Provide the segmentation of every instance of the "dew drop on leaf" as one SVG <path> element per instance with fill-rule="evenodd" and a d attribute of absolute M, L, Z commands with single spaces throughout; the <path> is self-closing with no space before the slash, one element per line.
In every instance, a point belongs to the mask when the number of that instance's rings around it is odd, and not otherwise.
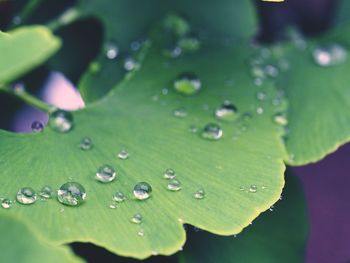
<path fill-rule="evenodd" d="M 174 113 L 173 113 L 175 117 L 182 118 L 186 117 L 188 113 L 182 108 L 174 110 Z"/>
<path fill-rule="evenodd" d="M 12 201 L 9 199 L 6 198 L 2 200 L 1 203 L 2 208 L 9 209 L 7 208 L 11 208 L 12 204 Z"/>
<path fill-rule="evenodd" d="M 44 126 L 41 122 L 37 121 L 34 121 L 31 125 L 31 127 L 32 131 L 36 133 L 41 132 L 43 131 L 44 127 Z"/>
<path fill-rule="evenodd" d="M 256 185 L 251 185 L 248 190 L 250 193 L 256 193 L 258 189 Z"/>
<path fill-rule="evenodd" d="M 176 173 L 174 169 L 169 168 L 165 170 L 164 174 L 164 178 L 169 179 L 174 179 L 176 177 Z"/>
<path fill-rule="evenodd" d="M 114 168 L 112 166 L 108 165 L 103 165 L 99 167 L 96 173 L 96 180 L 97 180 L 103 183 L 108 183 L 112 181 L 116 178 L 116 172 Z"/>
<path fill-rule="evenodd" d="M 210 140 L 218 140 L 222 137 L 223 133 L 222 129 L 221 128 L 218 124 L 211 123 L 209 124 L 208 124 L 204 127 L 202 132 L 201 135 L 204 138 Z"/>
<path fill-rule="evenodd" d="M 117 43 L 112 42 L 108 42 L 105 44 L 104 51 L 105 49 L 105 54 L 106 58 L 112 60 L 116 58 L 117 58 L 117 57 L 119 53 L 119 49 L 117 45 L 115 44 Z"/>
<path fill-rule="evenodd" d="M 144 235 L 144 230 L 142 229 L 140 229 L 137 234 L 139 235 L 137 236 L 143 237 Z"/>
<path fill-rule="evenodd" d="M 273 116 L 273 121 L 277 124 L 282 126 L 286 126 L 288 123 L 288 121 L 286 115 L 283 113 L 278 113 Z"/>
<path fill-rule="evenodd" d="M 203 199 L 205 197 L 205 193 L 204 189 L 199 189 L 194 193 L 194 197 L 197 199 Z"/>
<path fill-rule="evenodd" d="M 41 198 L 46 199 L 50 199 L 52 197 L 53 191 L 51 187 L 49 186 L 46 186 L 42 187 L 42 188 L 39 193 L 38 193 Z"/>
<path fill-rule="evenodd" d="M 81 204 L 86 198 L 86 192 L 83 186 L 80 184 L 76 182 L 67 182 L 60 187 L 57 192 L 57 197 L 59 202 L 66 205 L 71 206 L 77 206 Z"/>
<path fill-rule="evenodd" d="M 264 113 L 264 108 L 262 107 L 257 107 L 256 109 L 256 113 L 260 115 Z"/>
<path fill-rule="evenodd" d="M 146 182 L 139 182 L 134 186 L 133 193 L 136 198 L 140 200 L 144 200 L 149 198 L 152 192 L 152 188 L 151 185 Z"/>
<path fill-rule="evenodd" d="M 120 151 L 117 156 L 119 157 L 117 158 L 124 160 L 129 158 L 129 152 L 127 150 L 123 149 L 121 150 Z"/>
<path fill-rule="evenodd" d="M 322 46 L 321 46 L 314 49 L 312 53 L 314 60 L 316 64 L 323 67 L 334 66 L 338 65 L 346 61 L 347 56 L 347 52 L 345 48 L 339 44 L 334 43 L 326 45 Z"/>
<path fill-rule="evenodd" d="M 173 191 L 177 191 L 181 190 L 182 186 L 181 182 L 179 180 L 175 179 L 171 179 L 168 183 L 167 188 L 168 190 Z"/>
<path fill-rule="evenodd" d="M 93 143 L 91 139 L 92 138 L 86 137 L 84 137 L 81 141 L 79 147 L 81 148 L 79 149 L 85 150 L 83 151 L 89 150 L 93 148 Z"/>
<path fill-rule="evenodd" d="M 24 188 L 19 189 L 16 196 L 17 201 L 22 204 L 31 204 L 33 203 L 37 200 L 37 196 L 35 192 L 32 188 L 28 187 L 24 187 Z"/>
<path fill-rule="evenodd" d="M 54 130 L 57 132 L 64 133 L 69 132 L 73 127 L 73 115 L 69 112 L 62 110 L 56 110 L 52 112 L 49 117 L 49 126 Z"/>
<path fill-rule="evenodd" d="M 229 101 L 224 101 L 224 102 L 217 110 L 216 108 L 215 115 L 217 119 L 228 121 L 234 121 L 237 117 L 237 111 L 238 113 L 236 106 L 234 105 Z"/>
<path fill-rule="evenodd" d="M 122 192 L 118 191 L 114 194 L 113 199 L 113 200 L 119 203 L 123 202 L 126 198 L 125 197 L 125 196 Z"/>
<path fill-rule="evenodd" d="M 141 224 L 142 222 L 142 215 L 140 213 L 136 213 L 131 219 L 131 222 L 137 224 Z"/>
<path fill-rule="evenodd" d="M 195 94 L 200 90 L 202 85 L 200 80 L 195 74 L 191 73 L 184 73 L 180 75 L 179 75 L 174 82 L 174 89 L 181 94 L 186 95 L 191 95 Z"/>
<path fill-rule="evenodd" d="M 137 69 L 139 67 L 139 63 L 133 58 L 131 57 L 127 57 L 124 62 L 124 69 L 127 71 L 131 71 Z"/>

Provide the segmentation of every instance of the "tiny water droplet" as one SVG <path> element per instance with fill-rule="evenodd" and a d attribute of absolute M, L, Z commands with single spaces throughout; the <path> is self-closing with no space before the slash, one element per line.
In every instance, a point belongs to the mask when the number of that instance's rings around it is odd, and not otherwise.
<path fill-rule="evenodd" d="M 73 127 L 73 117 L 72 113 L 62 110 L 56 110 L 50 114 L 49 119 L 49 125 L 53 130 L 57 132 L 64 133 L 69 132 Z"/>
<path fill-rule="evenodd" d="M 197 199 L 199 199 L 199 200 L 204 198 L 205 197 L 205 193 L 204 189 L 200 189 L 198 190 L 194 193 L 194 197 Z"/>
<path fill-rule="evenodd" d="M 128 159 L 129 157 L 129 152 L 127 150 L 123 149 L 118 153 L 118 158 L 124 160 Z"/>
<path fill-rule="evenodd" d="M 44 125 L 39 121 L 34 121 L 31 125 L 31 127 L 32 131 L 36 133 L 41 132 L 43 131 L 44 127 Z"/>
<path fill-rule="evenodd" d="M 265 74 L 270 77 L 273 78 L 277 77 L 279 73 L 279 71 L 277 67 L 273 65 L 266 65 L 264 69 Z"/>
<path fill-rule="evenodd" d="M 130 47 L 132 51 L 136 51 L 140 49 L 142 45 L 142 42 L 144 41 L 140 41 L 136 40 L 136 41 L 131 42 Z"/>
<path fill-rule="evenodd" d="M 1 203 L 2 208 L 8 209 L 11 208 L 12 204 L 12 201 L 9 199 L 6 198 L 2 200 Z"/>
<path fill-rule="evenodd" d="M 23 93 L 25 90 L 25 86 L 23 82 L 18 82 L 14 83 L 11 87 L 12 91 L 17 94 Z"/>
<path fill-rule="evenodd" d="M 86 137 L 84 137 L 81 141 L 79 147 L 81 148 L 79 149 L 85 150 L 83 151 L 89 150 L 93 148 L 93 143 L 91 139 L 92 138 Z"/>
<path fill-rule="evenodd" d="M 17 15 L 13 17 L 12 20 L 12 24 L 15 25 L 20 25 L 22 22 L 22 18 L 18 15 Z"/>
<path fill-rule="evenodd" d="M 342 46 L 338 44 L 332 43 L 331 43 L 314 49 L 312 54 L 315 62 L 319 65 L 325 67 L 331 66 L 335 66 L 341 64 L 346 60 L 347 56 L 347 50 Z"/>
<path fill-rule="evenodd" d="M 52 197 L 53 191 L 51 187 L 49 186 L 46 186 L 42 187 L 42 188 L 39 193 L 39 196 L 44 199 L 50 199 Z"/>
<path fill-rule="evenodd" d="M 282 126 L 286 126 L 288 123 L 288 121 L 286 115 L 283 113 L 278 113 L 273 116 L 273 121 L 277 124 Z"/>
<path fill-rule="evenodd" d="M 251 73 L 255 80 L 256 79 L 264 79 L 265 77 L 265 72 L 263 68 L 259 65 L 253 65 L 251 69 Z"/>
<path fill-rule="evenodd" d="M 124 69 L 127 71 L 131 71 L 137 69 L 139 67 L 139 63 L 133 58 L 131 57 L 129 57 L 125 59 L 124 64 Z"/>
<path fill-rule="evenodd" d="M 264 91 L 260 91 L 256 93 L 258 94 L 256 95 L 258 100 L 262 101 L 266 99 L 267 95 Z"/>
<path fill-rule="evenodd" d="M 188 114 L 187 111 L 186 111 L 182 108 L 174 110 L 174 113 L 173 113 L 175 117 L 183 118 L 188 116 L 186 115 Z"/>
<path fill-rule="evenodd" d="M 192 133 L 197 133 L 198 129 L 196 126 L 192 125 L 189 127 L 189 131 Z"/>
<path fill-rule="evenodd" d="M 133 193 L 136 198 L 140 200 L 144 200 L 149 198 L 152 192 L 152 188 L 151 185 L 145 182 L 138 182 L 134 187 Z"/>
<path fill-rule="evenodd" d="M 162 91 L 162 95 L 167 95 L 169 91 L 167 88 L 163 88 Z"/>
<path fill-rule="evenodd" d="M 202 132 L 201 135 L 204 138 L 210 140 L 218 140 L 222 137 L 223 133 L 222 129 L 221 128 L 218 124 L 211 123 L 209 124 L 208 124 L 204 127 Z"/>
<path fill-rule="evenodd" d="M 262 107 L 257 107 L 256 110 L 257 114 L 259 114 L 260 115 L 264 113 L 264 108 Z"/>
<path fill-rule="evenodd" d="M 33 203 L 37 200 L 37 196 L 35 192 L 32 188 L 28 187 L 24 187 L 24 188 L 19 189 L 16 196 L 17 201 L 22 204 L 31 204 Z"/>
<path fill-rule="evenodd" d="M 136 213 L 131 219 L 131 222 L 137 224 L 141 224 L 142 222 L 142 215 L 140 213 Z"/>
<path fill-rule="evenodd" d="M 258 189 L 256 185 L 252 185 L 250 186 L 248 191 L 251 193 L 256 193 Z"/>
<path fill-rule="evenodd" d="M 77 206 L 81 204 L 86 198 L 86 192 L 83 186 L 80 184 L 76 182 L 67 182 L 60 187 L 57 192 L 57 197 L 59 202 L 66 205 L 71 206 Z"/>
<path fill-rule="evenodd" d="M 187 36 L 189 37 L 184 37 L 180 38 L 177 44 L 177 45 L 183 52 L 187 53 L 191 53 L 195 52 L 199 50 L 201 44 L 198 38 L 197 38 L 193 36 Z"/>
<path fill-rule="evenodd" d="M 255 78 L 254 80 L 254 84 L 257 86 L 261 86 L 263 83 L 263 82 L 262 78 Z"/>
<path fill-rule="evenodd" d="M 119 53 L 119 49 L 117 45 L 113 42 L 107 42 L 104 47 L 105 51 L 106 58 L 111 60 L 115 59 L 118 55 Z"/>
<path fill-rule="evenodd" d="M 103 165 L 99 167 L 96 173 L 96 180 L 97 180 L 103 183 L 108 183 L 112 181 L 116 178 L 116 174 L 117 175 L 115 170 L 112 166 L 108 165 Z"/>
<path fill-rule="evenodd" d="M 274 211 L 274 206 L 272 205 L 269 209 L 270 211 Z"/>
<path fill-rule="evenodd" d="M 198 92 L 201 88 L 201 82 L 199 78 L 195 75 L 192 73 L 184 73 L 180 75 L 177 78 L 174 82 L 174 89 L 178 92 L 184 95 L 192 95 Z"/>
<path fill-rule="evenodd" d="M 246 189 L 242 186 L 240 186 L 239 189 L 240 191 L 244 191 Z"/>
<path fill-rule="evenodd" d="M 143 237 L 144 235 L 144 230 L 142 229 L 141 228 L 138 232 L 138 236 Z"/>
<path fill-rule="evenodd" d="M 175 179 L 171 179 L 168 183 L 167 188 L 168 190 L 173 191 L 177 191 L 181 190 L 182 186 L 181 182 L 179 180 Z"/>
<path fill-rule="evenodd" d="M 174 170 L 170 168 L 169 168 L 167 169 L 166 169 L 164 174 L 164 178 L 169 179 L 174 179 L 176 177 L 176 173 L 175 170 Z"/>
<path fill-rule="evenodd" d="M 114 209 L 117 208 L 117 204 L 114 202 L 112 202 L 109 206 L 110 209 Z"/>
<path fill-rule="evenodd" d="M 119 203 L 123 202 L 126 198 L 124 194 L 122 192 L 118 191 L 114 194 L 113 199 L 113 200 Z"/>
<path fill-rule="evenodd" d="M 236 119 L 237 117 L 237 109 L 235 105 L 234 105 L 229 101 L 224 101 L 224 102 L 217 110 L 216 108 L 215 114 L 216 118 L 220 119 L 221 120 L 232 121 Z"/>

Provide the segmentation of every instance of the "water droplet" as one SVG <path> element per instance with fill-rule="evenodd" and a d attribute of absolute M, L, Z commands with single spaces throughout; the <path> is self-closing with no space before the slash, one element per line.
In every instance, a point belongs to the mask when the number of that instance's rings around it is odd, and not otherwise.
<path fill-rule="evenodd" d="M 187 116 L 188 113 L 182 108 L 178 109 L 176 109 L 173 114 L 174 114 L 175 117 L 183 118 Z"/>
<path fill-rule="evenodd" d="M 118 158 L 124 160 L 129 158 L 129 154 L 127 150 L 123 149 L 118 153 Z"/>
<path fill-rule="evenodd" d="M 142 237 L 144 236 L 144 231 L 145 230 L 141 229 L 138 231 L 138 235 Z"/>
<path fill-rule="evenodd" d="M 188 53 L 192 53 L 197 51 L 198 50 L 199 50 L 201 44 L 199 40 L 195 37 L 191 36 L 193 37 L 186 37 L 180 38 L 177 44 L 178 46 L 183 52 Z"/>
<path fill-rule="evenodd" d="M 165 53 L 165 56 L 172 58 L 176 58 L 180 56 L 181 56 L 182 52 L 182 49 L 178 46 L 174 46 L 176 47 L 173 47 L 169 49 L 165 50 L 164 55 Z"/>
<path fill-rule="evenodd" d="M 181 190 L 182 186 L 181 182 L 179 180 L 175 179 L 171 179 L 168 183 L 167 188 L 168 190 L 173 191 L 177 191 Z"/>
<path fill-rule="evenodd" d="M 136 213 L 131 219 L 131 222 L 137 224 L 143 223 L 142 222 L 142 215 L 140 213 Z"/>
<path fill-rule="evenodd" d="M 84 137 L 81 141 L 79 147 L 81 148 L 79 149 L 85 150 L 89 150 L 93 148 L 93 144 L 91 138 L 88 137 Z"/>
<path fill-rule="evenodd" d="M 99 72 L 101 70 L 101 66 L 99 62 L 95 61 L 93 62 L 91 62 L 89 66 L 89 70 L 90 72 L 95 74 Z"/>
<path fill-rule="evenodd" d="M 252 65 L 251 72 L 252 76 L 256 79 L 264 79 L 265 77 L 265 72 L 263 68 L 259 65 L 254 65 L 253 67 Z"/>
<path fill-rule="evenodd" d="M 136 198 L 140 200 L 144 200 L 149 198 L 152 192 L 152 188 L 148 183 L 144 182 L 140 182 L 136 184 L 134 188 L 133 193 Z"/>
<path fill-rule="evenodd" d="M 220 108 L 216 109 L 215 114 L 215 116 L 219 119 L 228 121 L 232 121 L 236 119 L 237 117 L 237 109 L 235 105 L 234 105 L 229 101 L 224 101 L 224 102 Z"/>
<path fill-rule="evenodd" d="M 108 165 L 103 165 L 99 167 L 96 173 L 96 180 L 97 180 L 103 183 L 108 183 L 112 181 L 116 178 L 116 172 L 114 168 L 112 166 Z"/>
<path fill-rule="evenodd" d="M 118 47 L 115 43 L 111 42 L 107 42 L 105 45 L 104 50 L 105 48 L 105 54 L 107 59 L 113 60 L 114 59 L 118 56 L 119 52 L 119 48 Z"/>
<path fill-rule="evenodd" d="M 73 127 L 73 115 L 69 112 L 62 110 L 56 110 L 50 114 L 49 121 L 49 126 L 54 130 L 57 132 L 64 133 L 70 131 Z"/>
<path fill-rule="evenodd" d="M 218 124 L 210 123 L 205 126 L 201 134 L 202 137 L 209 140 L 217 140 L 221 138 L 223 134 L 223 132 L 221 128 Z"/>
<path fill-rule="evenodd" d="M 269 209 L 270 211 L 274 211 L 274 205 L 272 205 Z"/>
<path fill-rule="evenodd" d="M 194 197 L 197 199 L 203 199 L 205 197 L 205 193 L 204 189 L 200 189 L 198 190 L 194 193 Z"/>
<path fill-rule="evenodd" d="M 265 74 L 270 77 L 273 78 L 277 77 L 279 73 L 279 72 L 278 68 L 272 65 L 266 65 L 264 69 Z"/>
<path fill-rule="evenodd" d="M 80 184 L 76 182 L 69 182 L 64 184 L 58 189 L 57 194 L 58 201 L 63 204 L 70 206 L 77 206 L 81 204 L 86 198 L 86 192 L 83 186 Z"/>
<path fill-rule="evenodd" d="M 129 57 L 125 59 L 124 64 L 124 69 L 127 71 L 131 71 L 137 69 L 139 67 L 139 63 L 133 58 L 131 57 Z"/>
<path fill-rule="evenodd" d="M 143 41 L 137 41 L 139 40 L 131 42 L 130 47 L 132 51 L 136 51 L 140 49 L 143 43 Z"/>
<path fill-rule="evenodd" d="M 163 26 L 165 30 L 173 34 L 178 37 L 180 37 L 184 36 L 190 32 L 190 26 L 188 22 L 183 18 L 177 15 L 171 14 L 173 15 L 169 15 L 164 19 Z"/>
<path fill-rule="evenodd" d="M 1 201 L 1 206 L 6 209 L 11 208 L 12 204 L 12 201 L 6 198 Z"/>
<path fill-rule="evenodd" d="M 242 186 L 240 186 L 239 189 L 240 191 L 244 191 L 246 189 Z"/>
<path fill-rule="evenodd" d="M 189 131 L 192 133 L 197 133 L 198 129 L 196 126 L 192 125 L 189 127 Z"/>
<path fill-rule="evenodd" d="M 22 204 L 31 204 L 35 202 L 37 198 L 37 196 L 35 192 L 32 188 L 28 187 L 25 187 L 18 190 L 16 197 L 17 201 Z"/>
<path fill-rule="evenodd" d="M 111 203 L 109 206 L 109 208 L 113 209 L 117 208 L 117 207 L 116 203 Z"/>
<path fill-rule="evenodd" d="M 282 125 L 280 126 L 285 126 L 289 123 L 288 122 L 286 115 L 283 113 L 278 113 L 273 116 L 273 121 L 277 124 Z"/>
<path fill-rule="evenodd" d="M 42 188 L 39 193 L 39 196 L 44 199 L 50 199 L 52 197 L 53 191 L 51 187 L 49 186 L 46 186 L 42 187 Z"/>
<path fill-rule="evenodd" d="M 260 78 L 255 78 L 254 80 L 254 84 L 257 86 L 261 86 L 263 84 L 263 80 Z"/>
<path fill-rule="evenodd" d="M 13 25 L 20 25 L 22 22 L 22 18 L 18 15 L 17 15 L 13 17 L 12 20 Z"/>
<path fill-rule="evenodd" d="M 257 96 L 256 94 L 258 100 L 262 101 L 266 99 L 267 95 L 265 92 L 261 91 L 257 92 Z"/>
<path fill-rule="evenodd" d="M 44 128 L 44 126 L 41 122 L 37 121 L 34 121 L 31 126 L 32 131 L 38 133 L 38 132 L 42 132 Z"/>
<path fill-rule="evenodd" d="M 258 189 L 256 185 L 252 185 L 250 186 L 248 191 L 251 193 L 256 193 Z"/>
<path fill-rule="evenodd" d="M 162 95 L 167 95 L 169 91 L 167 88 L 163 88 L 162 91 Z"/>
<path fill-rule="evenodd" d="M 257 114 L 259 114 L 260 115 L 264 113 L 264 108 L 262 107 L 257 107 L 256 110 Z"/>
<path fill-rule="evenodd" d="M 332 43 L 334 44 L 329 44 L 324 46 L 318 47 L 312 52 L 314 60 L 318 65 L 325 67 L 330 66 L 334 66 L 338 65 L 342 63 L 346 60 L 347 56 L 347 52 L 345 48 L 342 46 L 338 44 Z"/>
<path fill-rule="evenodd" d="M 12 91 L 17 94 L 19 94 L 25 92 L 25 86 L 23 82 L 18 82 L 14 83 L 11 87 Z"/>
<path fill-rule="evenodd" d="M 192 95 L 198 92 L 201 88 L 201 82 L 199 78 L 195 75 L 191 73 L 184 73 L 180 75 L 179 75 L 177 79 L 174 82 L 174 89 L 180 93 L 184 95 Z"/>
<path fill-rule="evenodd" d="M 176 177 L 176 173 L 175 170 L 174 170 L 170 168 L 169 168 L 167 169 L 166 169 L 164 174 L 164 178 L 169 179 L 174 179 Z"/>
<path fill-rule="evenodd" d="M 126 198 L 124 194 L 122 192 L 118 191 L 114 194 L 113 199 L 113 200 L 119 203 L 123 202 Z"/>

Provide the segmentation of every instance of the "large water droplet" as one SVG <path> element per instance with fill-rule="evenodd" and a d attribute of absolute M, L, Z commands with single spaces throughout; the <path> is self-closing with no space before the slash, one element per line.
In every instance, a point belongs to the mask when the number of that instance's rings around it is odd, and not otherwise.
<path fill-rule="evenodd" d="M 131 222 L 137 224 L 143 223 L 142 222 L 142 215 L 140 213 L 136 213 L 131 219 Z"/>
<path fill-rule="evenodd" d="M 209 140 L 217 140 L 221 138 L 223 134 L 223 132 L 221 128 L 218 124 L 210 123 L 205 126 L 201 134 L 202 137 Z"/>
<path fill-rule="evenodd" d="M 105 51 L 106 58 L 111 60 L 115 59 L 118 55 L 119 53 L 119 49 L 117 45 L 113 42 L 107 42 L 104 47 Z"/>
<path fill-rule="evenodd" d="M 10 199 L 4 198 L 1 202 L 1 206 L 6 209 L 10 208 L 12 205 L 12 201 Z"/>
<path fill-rule="evenodd" d="M 124 160 L 129 158 L 129 152 L 127 150 L 123 149 L 118 153 L 118 158 Z"/>
<path fill-rule="evenodd" d="M 51 187 L 49 186 L 46 186 L 42 187 L 42 188 L 39 193 L 39 196 L 44 199 L 48 199 L 51 198 L 51 197 L 53 193 L 53 191 Z"/>
<path fill-rule="evenodd" d="M 277 124 L 281 125 L 282 126 L 286 126 L 288 124 L 288 120 L 287 119 L 286 114 L 282 113 L 278 113 L 273 116 L 273 121 Z"/>
<path fill-rule="evenodd" d="M 169 168 L 167 169 L 166 169 L 164 174 L 164 178 L 169 179 L 174 179 L 176 177 L 176 173 L 175 170 L 174 170 L 170 168 Z"/>
<path fill-rule="evenodd" d="M 199 78 L 195 75 L 191 73 L 184 73 L 180 75 L 179 75 L 177 79 L 174 82 L 174 89 L 180 93 L 184 95 L 192 95 L 198 92 L 201 88 L 201 82 Z"/>
<path fill-rule="evenodd" d="M 85 150 L 89 150 L 93 148 L 93 143 L 91 139 L 92 138 L 87 137 L 84 137 L 80 143 L 79 147 L 81 148 L 79 149 Z"/>
<path fill-rule="evenodd" d="M 145 182 L 140 182 L 136 184 L 134 188 L 133 193 L 136 198 L 140 200 L 144 200 L 149 198 L 152 192 L 152 188 L 151 185 Z"/>
<path fill-rule="evenodd" d="M 44 126 L 41 122 L 37 121 L 34 121 L 31 126 L 32 131 L 38 133 L 38 132 L 42 132 L 44 128 Z"/>
<path fill-rule="evenodd" d="M 112 166 L 108 165 L 104 165 L 100 167 L 99 167 L 96 173 L 96 179 L 101 182 L 103 183 L 107 183 L 112 181 L 114 180 L 116 176 L 116 172 L 114 168 Z"/>
<path fill-rule="evenodd" d="M 62 110 L 56 110 L 50 114 L 49 121 L 49 126 L 54 130 L 57 132 L 64 133 L 70 131 L 73 127 L 73 115 L 69 112 Z"/>
<path fill-rule="evenodd" d="M 319 65 L 325 67 L 330 66 L 334 66 L 338 65 L 342 63 L 346 60 L 347 56 L 347 50 L 342 46 L 338 44 L 333 43 L 324 46 L 318 47 L 314 49 L 312 54 L 313 54 L 314 61 Z"/>
<path fill-rule="evenodd" d="M 123 202 L 126 198 L 124 194 L 122 192 L 118 191 L 114 194 L 113 199 L 113 200 L 119 203 Z"/>
<path fill-rule="evenodd" d="M 86 198 L 86 192 L 83 186 L 80 184 L 76 182 L 69 182 L 62 185 L 57 192 L 57 197 L 59 202 L 66 205 L 71 206 L 77 206 L 81 204 Z"/>
<path fill-rule="evenodd" d="M 198 190 L 194 193 L 194 197 L 197 199 L 203 199 L 205 197 L 205 193 L 204 189 L 200 189 Z"/>
<path fill-rule="evenodd" d="M 168 183 L 167 188 L 168 190 L 173 191 L 177 191 L 181 190 L 182 186 L 181 182 L 179 180 L 175 179 L 171 179 Z"/>
<path fill-rule="evenodd" d="M 22 204 L 30 204 L 34 203 L 37 199 L 37 196 L 35 192 L 32 188 L 28 187 L 25 187 L 18 190 L 16 197 L 17 201 Z"/>
<path fill-rule="evenodd" d="M 216 109 L 215 114 L 215 115 L 218 119 L 228 121 L 232 121 L 236 119 L 237 117 L 237 109 L 235 105 L 234 105 L 229 101 L 224 101 L 224 102 L 220 108 Z"/>

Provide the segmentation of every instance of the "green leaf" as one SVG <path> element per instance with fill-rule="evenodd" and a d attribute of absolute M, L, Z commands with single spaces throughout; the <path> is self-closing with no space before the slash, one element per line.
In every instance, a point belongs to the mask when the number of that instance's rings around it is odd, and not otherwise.
<path fill-rule="evenodd" d="M 199 262 L 214 263 L 218 262 L 233 263 L 245 262 L 274 263 L 278 263 L 282 262 L 291 263 L 304 262 L 305 251 L 308 232 L 308 228 L 306 206 L 301 186 L 295 177 L 291 175 L 286 175 L 286 187 L 283 196 L 283 200 L 273 207 L 273 212 L 266 212 L 253 222 L 253 224 L 236 237 L 223 237 L 215 236 L 205 232 L 190 233 L 188 240 L 183 252 L 180 255 L 180 263 L 195 263 Z"/>
<path fill-rule="evenodd" d="M 282 128 L 272 121 L 272 116 L 285 108 L 273 106 L 270 100 L 262 102 L 256 100 L 257 87 L 252 82 L 247 63 L 251 51 L 247 42 L 237 43 L 231 48 L 221 45 L 209 46 L 203 45 L 202 51 L 174 60 L 165 59 L 158 43 L 153 44 L 139 70 L 130 75 L 106 97 L 73 114 L 75 121 L 73 131 L 62 135 L 46 127 L 43 133 L 22 135 L 0 131 L 0 163 L 1 193 L 12 197 L 20 187 L 29 186 L 39 190 L 44 184 L 57 188 L 71 178 L 85 186 L 88 200 L 80 207 L 64 207 L 64 212 L 60 212 L 62 205 L 56 201 L 38 202 L 31 206 L 18 205 L 6 212 L 20 219 L 31 218 L 28 224 L 40 235 L 58 244 L 74 241 L 91 242 L 124 256 L 143 258 L 155 253 L 168 255 L 177 251 L 185 243 L 185 232 L 181 224 L 188 223 L 217 234 L 228 235 L 238 233 L 263 211 L 279 199 L 284 183 L 283 177 L 285 152 L 281 138 Z M 191 72 L 200 77 L 202 88 L 196 95 L 184 96 L 172 89 L 173 81 L 182 72 Z M 241 115 L 236 122 L 222 122 L 214 118 L 214 110 L 222 104 L 224 100 L 232 100 Z M 212 141 L 201 138 L 200 133 L 188 132 L 192 124 L 201 130 L 205 125 L 212 122 L 221 124 L 224 135 L 220 140 Z M 94 179 L 97 168 L 104 164 L 110 164 L 116 168 L 118 176 L 115 182 L 103 185 Z M 139 181 L 147 181 L 153 188 L 153 197 L 144 201 L 135 200 L 132 195 L 133 186 Z M 166 189 L 167 180 L 162 177 L 166 168 L 174 168 L 183 186 L 182 190 L 174 193 Z M 127 200 L 115 209 L 108 208 L 112 196 L 118 189 L 127 195 Z M 84 136 L 89 136 L 94 141 L 94 148 L 89 151 L 79 150 L 79 143 Z M 130 158 L 124 161 L 117 158 L 117 152 L 123 148 L 129 150 Z M 142 213 L 143 221 L 141 225 L 132 224 L 129 219 L 136 213 Z M 184 108 L 189 115 L 184 118 L 173 117 L 173 110 Z M 201 200 L 194 199 L 194 192 L 203 187 L 207 196 Z M 272 99 L 278 93 L 271 84 L 266 84 L 264 88 Z M 261 104 L 264 108 L 264 114 L 257 114 L 255 108 Z M 163 88 L 168 88 L 168 95 L 162 95 Z M 140 230 L 144 231 L 144 237 L 137 235 Z"/>
<path fill-rule="evenodd" d="M 335 66 L 325 67 L 317 65 L 312 56 L 312 51 L 317 47 L 326 45 L 330 43 L 336 43 L 341 45 L 349 52 L 350 48 L 350 27 L 346 27 L 330 33 L 320 38 L 307 42 L 308 48 L 303 51 L 292 48 L 287 53 L 286 58 L 290 64 L 290 70 L 283 77 L 279 85 L 285 89 L 288 97 L 289 105 L 288 115 L 290 131 L 286 140 L 286 145 L 290 158 L 289 163 L 295 165 L 300 165 L 318 161 L 331 152 L 335 151 L 339 146 L 350 140 L 350 115 L 347 110 L 350 104 L 350 91 L 348 87 L 350 82 L 350 76 L 348 73 L 350 66 L 350 59 L 348 54 L 345 62 Z"/>
<path fill-rule="evenodd" d="M 21 27 L 7 33 L 0 32 L 0 52 L 1 56 L 0 65 L 0 84 L 5 84 L 14 80 L 42 63 L 60 48 L 60 40 L 56 37 L 44 26 L 29 26 L 27 27 Z"/>
<path fill-rule="evenodd" d="M 102 23 L 105 30 L 105 37 L 100 54 L 96 60 L 97 64 L 102 64 L 100 71 L 96 74 L 95 70 L 88 71 L 83 77 L 79 84 L 79 88 L 85 101 L 90 102 L 94 101 L 108 92 L 117 82 L 121 80 L 124 74 L 123 67 L 123 58 L 126 54 L 131 52 L 130 47 L 131 42 L 143 38 L 152 26 L 167 14 L 172 13 L 178 13 L 188 19 L 192 26 L 194 32 L 199 34 L 205 32 L 206 36 L 215 39 L 225 37 L 228 43 L 242 38 L 246 39 L 252 36 L 256 30 L 255 17 L 252 3 L 248 1 L 240 1 L 220 0 L 215 2 L 208 0 L 195 0 L 190 2 L 183 0 L 174 1 L 168 0 L 151 0 L 147 1 L 133 0 L 112 1 L 110 0 L 94 0 L 82 2 L 80 6 L 82 14 L 96 16 Z M 112 40 L 118 45 L 121 55 L 117 58 L 118 62 L 107 60 L 105 54 L 104 45 Z"/>
<path fill-rule="evenodd" d="M 18 220 L 10 216 L 2 214 L 0 217 L 1 224 L 0 225 L 0 246 L 3 248 L 0 255 L 0 261 L 10 263 L 14 262 L 17 263 L 27 263 L 48 262 L 57 263 L 61 262 L 70 263 L 84 262 L 77 257 L 74 256 L 68 247 L 58 247 L 50 245 L 37 238 L 27 226 Z"/>

